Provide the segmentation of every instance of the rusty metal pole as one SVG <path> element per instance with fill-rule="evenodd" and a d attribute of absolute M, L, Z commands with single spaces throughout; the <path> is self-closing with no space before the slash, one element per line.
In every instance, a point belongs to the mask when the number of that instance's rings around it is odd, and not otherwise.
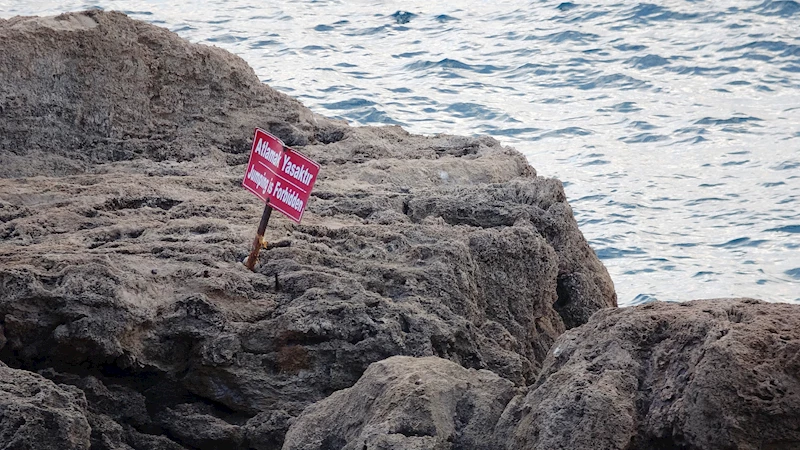
<path fill-rule="evenodd" d="M 244 265 L 253 272 L 260 250 L 264 244 L 263 237 L 273 209 L 267 201 L 259 226 L 257 232 L 257 234 L 253 242 L 253 247 Z"/>

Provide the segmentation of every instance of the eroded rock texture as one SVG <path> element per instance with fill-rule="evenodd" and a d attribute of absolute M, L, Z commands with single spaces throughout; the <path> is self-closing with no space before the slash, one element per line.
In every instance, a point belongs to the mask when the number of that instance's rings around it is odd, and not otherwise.
<path fill-rule="evenodd" d="M 45 450 L 55 448 L 73 450 L 90 448 L 90 427 L 86 417 L 86 399 L 81 391 L 72 386 L 56 384 L 39 375 L 27 371 L 13 369 L 0 362 L 0 445 L 5 449 Z"/>
<path fill-rule="evenodd" d="M 476 449 L 496 449 L 495 445 L 488 437 L 506 405 L 518 391 L 513 383 L 485 370 L 466 369 L 452 362 L 435 357 L 415 358 L 397 356 L 372 364 L 357 383 L 352 387 L 338 392 L 306 409 L 293 425 L 286 437 L 285 450 L 319 450 L 333 448 L 348 450 L 374 449 L 399 450 L 448 448 Z"/>
<path fill-rule="evenodd" d="M 372 365 L 357 384 L 307 408 L 290 428 L 284 449 L 439 449 L 458 450 L 477 449 L 606 450 L 800 449 L 800 309 L 796 305 L 769 304 L 749 299 L 723 299 L 674 304 L 655 303 L 631 308 L 603 310 L 594 315 L 588 324 L 564 333 L 556 342 L 535 385 L 514 389 L 509 382 L 435 358 L 392 358 Z M 511 398 L 515 390 L 526 391 Z"/>
<path fill-rule="evenodd" d="M 241 59 L 218 48 L 191 44 L 165 29 L 131 20 L 121 13 L 93 11 L 40 18 L 18 17 L 0 21 L 0 123 L 0 177 L 78 174 L 98 163 L 146 158 L 159 161 L 184 161 L 203 156 L 235 160 L 245 147 L 255 122 L 284 139 L 288 145 L 304 145 L 310 142 L 327 141 L 342 135 L 341 126 L 312 113 L 295 100 L 261 84 L 250 67 Z"/>
<path fill-rule="evenodd" d="M 92 448 L 279 448 L 289 424 L 306 406 L 354 384 L 370 364 L 395 355 L 438 356 L 468 368 L 490 370 L 521 387 L 534 381 L 551 344 L 565 329 L 581 324 L 596 310 L 617 304 L 611 280 L 577 227 L 559 181 L 539 178 L 521 155 L 489 138 L 417 137 L 399 128 L 353 128 L 318 116 L 290 98 L 262 85 L 242 60 L 219 49 L 189 44 L 168 31 L 113 13 L 92 11 L 49 18 L 16 18 L 0 22 L 0 172 L 0 326 L 0 358 L 15 368 L 37 371 L 87 393 Z M 262 254 L 256 274 L 243 267 L 263 205 L 240 187 L 254 127 L 266 128 L 321 163 L 323 169 L 301 226 L 274 215 L 266 236 L 274 244 Z M 106 406 L 115 399 L 128 406 L 119 409 Z"/>
<path fill-rule="evenodd" d="M 770 304 L 748 299 L 697 300 L 680 304 L 651 303 L 645 306 L 598 312 L 586 325 L 567 332 L 554 345 L 538 380 L 527 395 L 511 402 L 498 426 L 498 443 L 504 443 L 506 449 L 735 449 L 800 449 L 800 310 L 796 305 Z"/>

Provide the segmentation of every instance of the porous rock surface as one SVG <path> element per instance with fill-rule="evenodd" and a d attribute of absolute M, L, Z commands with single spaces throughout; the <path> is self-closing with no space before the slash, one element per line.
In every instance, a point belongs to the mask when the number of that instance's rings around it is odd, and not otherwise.
<path fill-rule="evenodd" d="M 0 303 L 0 359 L 16 369 L 32 371 L 85 392 L 92 448 L 280 448 L 289 423 L 308 405 L 354 384 L 371 363 L 396 355 L 441 357 L 469 369 L 487 369 L 521 387 L 534 381 L 552 343 L 565 329 L 582 324 L 596 310 L 617 305 L 611 279 L 578 229 L 559 181 L 537 177 L 522 155 L 489 138 L 411 135 L 398 127 L 356 128 L 314 114 L 296 101 L 265 86 L 241 59 L 216 48 L 187 43 L 172 33 L 113 12 L 90 11 L 53 17 L 0 20 Z M 240 187 L 253 131 L 256 126 L 266 128 L 320 163 L 322 170 L 301 226 L 274 214 L 266 236 L 272 244 L 262 255 L 255 274 L 242 266 L 264 205 Z"/>
<path fill-rule="evenodd" d="M 307 408 L 290 428 L 284 449 L 449 449 L 634 450 L 775 449 L 790 450 L 800 448 L 800 309 L 797 305 L 764 303 L 753 299 L 717 299 L 676 304 L 654 303 L 642 306 L 599 311 L 586 325 L 568 331 L 555 342 L 537 381 L 505 404 L 514 389 L 491 377 L 436 358 L 419 359 L 410 364 L 397 357 L 372 365 L 357 384 Z"/>
<path fill-rule="evenodd" d="M 536 448 L 541 449 L 791 449 L 800 448 L 800 308 L 796 305 L 766 303 L 750 299 L 696 300 L 679 304 L 654 303 L 638 307 L 598 312 L 587 324 L 562 335 L 551 350 L 539 379 L 524 398 L 518 398 L 509 405 L 498 427 L 502 432 L 499 439 L 510 449 Z"/>
<path fill-rule="evenodd" d="M 86 400 L 80 389 L 67 385 L 58 385 L 39 375 L 27 371 L 13 369 L 0 362 L 0 446 L 5 449 L 33 450 L 38 449 L 46 450 L 55 448 L 69 450 L 90 449 L 90 427 L 86 417 Z"/>
<path fill-rule="evenodd" d="M 306 409 L 287 434 L 284 450 L 317 450 L 331 448 L 346 450 L 376 449 L 397 450 L 456 448 L 481 450 L 496 449 L 495 445 L 488 437 L 506 405 L 519 392 L 513 383 L 485 370 L 466 369 L 450 361 L 435 357 L 417 358 L 397 356 L 372 364 L 353 387 L 339 391 Z"/>

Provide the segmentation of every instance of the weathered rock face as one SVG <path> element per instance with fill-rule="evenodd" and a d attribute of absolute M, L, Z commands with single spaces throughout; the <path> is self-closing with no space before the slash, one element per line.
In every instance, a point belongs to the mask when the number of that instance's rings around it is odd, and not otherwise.
<path fill-rule="evenodd" d="M 510 403 L 498 425 L 497 440 L 509 449 L 734 449 L 800 449 L 800 309 L 796 305 L 769 304 L 747 299 L 734 300 L 706 300 L 677 304 L 652 303 L 644 306 L 599 312 L 584 326 L 567 332 L 554 345 L 538 380 L 525 397 L 519 397 Z"/>
<path fill-rule="evenodd" d="M 254 123 L 270 130 L 292 146 L 341 137 L 343 127 L 312 113 L 298 102 L 261 84 L 250 67 L 241 59 L 218 48 L 186 43 L 167 30 L 129 19 L 121 13 L 89 11 L 79 14 L 65 14 L 57 17 L 0 19 L 0 146 L 6 150 L 0 156 L 0 178 L 54 174 L 59 175 L 81 173 L 93 164 L 146 157 L 157 160 L 187 160 L 203 154 L 223 161 L 245 148 Z"/>
<path fill-rule="evenodd" d="M 279 448 L 289 422 L 309 404 L 355 383 L 370 364 L 394 355 L 439 356 L 469 368 L 490 370 L 520 386 L 533 382 L 552 343 L 565 329 L 583 323 L 595 310 L 617 304 L 611 280 L 578 229 L 559 181 L 539 178 L 521 155 L 489 138 L 416 137 L 398 128 L 352 128 L 314 115 L 295 101 L 262 85 L 242 60 L 220 50 L 187 43 L 171 33 L 117 14 L 93 11 L 48 18 L 0 20 L 0 177 L 0 204 L 0 360 L 77 386 L 88 393 L 93 447 L 150 448 Z M 263 253 L 256 274 L 242 266 L 263 206 L 240 186 L 253 128 L 263 126 L 321 163 L 323 169 L 301 226 L 274 215 L 266 236 L 274 245 Z M 101 405 L 120 394 L 131 407 L 124 416 Z"/>
<path fill-rule="evenodd" d="M 86 416 L 86 401 L 81 391 L 71 386 L 57 385 L 41 376 L 27 371 L 13 369 L 0 362 L 0 444 L 2 448 L 15 449 L 71 449 L 90 449 L 90 428 Z"/>
<path fill-rule="evenodd" d="M 399 448 L 464 450 L 469 449 L 617 449 L 624 450 L 783 449 L 800 449 L 800 309 L 797 305 L 769 304 L 749 299 L 723 299 L 674 304 L 655 303 L 637 307 L 600 311 L 587 324 L 567 332 L 557 340 L 536 383 L 512 399 L 514 390 L 509 382 L 435 358 L 408 359 L 396 357 L 372 365 L 357 384 L 307 408 L 290 428 L 284 449 L 326 449 Z"/>
<path fill-rule="evenodd" d="M 329 397 L 307 408 L 295 422 L 287 435 L 284 450 L 320 450 L 334 448 L 345 450 L 359 450 L 365 448 L 406 450 L 448 448 L 481 450 L 496 448 L 486 434 L 493 429 L 505 407 L 518 390 L 511 382 L 485 370 L 466 369 L 452 362 L 434 357 L 423 358 L 394 357 L 372 364 L 353 387 L 335 393 Z"/>

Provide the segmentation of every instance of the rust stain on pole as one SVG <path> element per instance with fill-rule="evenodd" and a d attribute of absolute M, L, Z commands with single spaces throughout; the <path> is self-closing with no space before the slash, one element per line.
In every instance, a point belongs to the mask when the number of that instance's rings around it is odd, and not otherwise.
<path fill-rule="evenodd" d="M 261 249 L 265 245 L 263 238 L 267 226 L 273 209 L 267 201 L 258 229 L 256 236 L 253 242 L 253 247 L 244 265 L 253 272 L 259 253 Z"/>

